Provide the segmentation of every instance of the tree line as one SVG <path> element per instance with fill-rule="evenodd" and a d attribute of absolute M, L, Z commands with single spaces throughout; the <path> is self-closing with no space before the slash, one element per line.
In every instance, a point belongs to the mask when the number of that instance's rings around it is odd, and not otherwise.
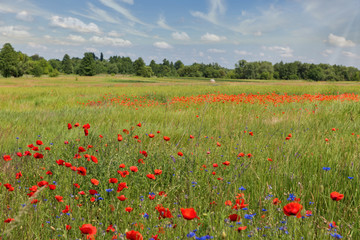
<path fill-rule="evenodd" d="M 108 59 L 104 59 L 102 52 L 98 58 L 93 52 L 85 52 L 83 58 L 71 57 L 67 54 L 63 56 L 62 60 L 56 59 L 47 60 L 37 54 L 29 56 L 19 51 L 15 51 L 9 42 L 3 45 L 0 54 L 0 72 L 3 77 L 20 77 L 26 74 L 38 77 L 42 75 L 48 75 L 53 78 L 61 74 L 77 74 L 83 76 L 93 76 L 99 74 L 125 74 L 146 77 L 191 77 L 241 79 L 261 79 L 268 80 L 272 79 L 295 80 L 300 79 L 318 81 L 360 81 L 360 72 L 358 68 L 339 65 L 304 63 L 297 61 L 289 63 L 282 62 L 274 64 L 267 61 L 262 61 L 248 62 L 245 60 L 239 60 L 235 65 L 234 69 L 228 69 L 221 66 L 217 63 L 206 64 L 202 63 L 194 63 L 191 65 L 184 65 L 180 60 L 173 62 L 165 59 L 160 63 L 156 63 L 153 59 L 148 66 L 141 57 L 133 61 L 130 57 L 118 56 L 112 56 Z"/>

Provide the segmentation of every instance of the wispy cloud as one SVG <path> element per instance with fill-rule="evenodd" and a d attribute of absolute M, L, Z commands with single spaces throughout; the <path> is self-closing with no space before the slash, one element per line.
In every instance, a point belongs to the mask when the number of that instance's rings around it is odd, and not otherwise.
<path fill-rule="evenodd" d="M 205 13 L 197 11 L 191 11 L 192 16 L 200 18 L 210 22 L 214 24 L 218 24 L 218 16 L 219 14 L 223 14 L 227 11 L 226 10 L 223 0 L 208 0 L 209 2 L 210 8 L 208 12 L 209 13 Z"/>
<path fill-rule="evenodd" d="M 96 24 L 92 23 L 86 24 L 77 18 L 69 17 L 52 16 L 50 24 L 53 26 L 55 26 L 63 28 L 70 29 L 74 31 L 87 33 L 88 32 L 101 33 L 100 29 L 99 28 Z"/>
<path fill-rule="evenodd" d="M 355 43 L 350 40 L 346 40 L 345 37 L 339 36 L 337 36 L 331 33 L 332 34 L 329 34 L 327 41 L 330 44 L 339 47 L 354 47 L 355 45 Z"/>
<path fill-rule="evenodd" d="M 161 15 L 158 20 L 157 22 L 158 26 L 164 29 L 172 31 L 175 31 L 175 29 L 169 26 L 166 22 L 166 21 L 165 17 Z"/>
<path fill-rule="evenodd" d="M 360 59 L 360 56 L 352 52 L 346 51 L 342 51 L 342 54 L 347 57 L 356 59 Z"/>
<path fill-rule="evenodd" d="M 143 25 L 148 25 L 137 18 L 130 13 L 130 11 L 115 2 L 116 1 L 110 0 L 99 0 L 102 4 L 110 8 L 111 8 L 122 15 L 127 19 L 132 22 L 137 23 Z"/>

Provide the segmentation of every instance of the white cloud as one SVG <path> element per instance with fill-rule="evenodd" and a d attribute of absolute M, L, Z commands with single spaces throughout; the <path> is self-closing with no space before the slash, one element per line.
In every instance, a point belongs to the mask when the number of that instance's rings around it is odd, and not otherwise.
<path fill-rule="evenodd" d="M 98 44 L 107 45 L 115 46 L 120 47 L 127 47 L 132 45 L 132 44 L 129 40 L 125 40 L 120 38 L 102 37 L 94 36 L 90 38 L 90 42 L 91 41 Z"/>
<path fill-rule="evenodd" d="M 35 49 L 45 50 L 44 51 L 48 49 L 46 46 L 36 43 L 32 42 L 30 42 L 29 41 L 28 46 Z"/>
<path fill-rule="evenodd" d="M 208 13 L 207 14 L 202 12 L 196 11 L 191 13 L 194 17 L 198 17 L 215 24 L 218 24 L 218 22 L 217 18 L 218 14 L 224 14 L 226 10 L 225 6 L 224 5 L 224 1 L 222 0 L 209 0 L 210 4 L 210 8 Z"/>
<path fill-rule="evenodd" d="M 333 54 L 334 50 L 332 49 L 327 49 L 323 51 L 322 54 L 323 56 L 327 57 L 332 54 Z"/>
<path fill-rule="evenodd" d="M 176 32 L 172 33 L 172 35 L 173 39 L 185 41 L 190 40 L 190 38 L 186 32 Z"/>
<path fill-rule="evenodd" d="M 259 55 L 260 56 L 262 57 L 266 55 L 262 52 L 260 52 Z"/>
<path fill-rule="evenodd" d="M 121 34 L 113 30 L 111 31 L 107 34 L 111 37 L 121 37 L 124 35 L 122 34 Z"/>
<path fill-rule="evenodd" d="M 342 54 L 347 57 L 358 59 L 360 59 L 360 56 L 354 53 L 347 51 L 342 51 Z"/>
<path fill-rule="evenodd" d="M 21 12 L 17 13 L 16 18 L 20 20 L 27 21 L 33 21 L 33 17 L 26 11 L 19 11 Z"/>
<path fill-rule="evenodd" d="M 10 37 L 10 38 L 13 37 L 15 38 L 20 37 L 29 37 L 30 35 L 31 34 L 22 27 L 18 26 L 2 26 L 4 27 L 0 27 L 0 32 L 3 36 Z"/>
<path fill-rule="evenodd" d="M 162 41 L 160 42 L 156 42 L 152 45 L 158 48 L 165 49 L 171 49 L 172 47 L 171 45 L 166 42 Z"/>
<path fill-rule="evenodd" d="M 269 47 L 262 47 L 267 50 L 276 52 L 280 54 L 280 56 L 285 57 L 293 57 L 293 49 L 291 49 L 291 48 L 287 46 L 288 47 L 276 46 L 273 46 Z"/>
<path fill-rule="evenodd" d="M 52 16 L 51 19 L 51 25 L 60 27 L 73 30 L 73 31 L 84 32 L 90 32 L 99 33 L 101 32 L 97 25 L 93 23 L 86 24 L 80 20 L 76 18 L 70 17 L 65 17 L 65 18 L 58 16 Z"/>
<path fill-rule="evenodd" d="M 331 33 L 332 34 L 329 34 L 327 42 L 331 44 L 332 45 L 339 47 L 351 47 L 355 46 L 355 43 L 350 40 L 346 40 L 345 37 L 339 36 L 337 36 Z"/>
<path fill-rule="evenodd" d="M 252 53 L 247 51 L 241 50 L 234 50 L 234 53 L 240 55 L 252 55 Z"/>
<path fill-rule="evenodd" d="M 253 35 L 256 36 L 261 36 L 262 34 L 262 32 L 260 31 L 256 31 L 258 32 L 254 32 Z"/>
<path fill-rule="evenodd" d="M 99 51 L 95 48 L 90 47 L 88 48 L 84 48 L 86 52 L 93 52 L 94 53 Z"/>
<path fill-rule="evenodd" d="M 201 40 L 206 41 L 218 42 L 226 39 L 226 37 L 220 36 L 214 34 L 206 33 L 205 35 L 201 36 Z"/>
<path fill-rule="evenodd" d="M 134 0 L 121 0 L 122 2 L 132 5 L 134 4 Z"/>
<path fill-rule="evenodd" d="M 212 53 L 225 53 L 226 51 L 222 49 L 208 49 L 207 52 Z"/>
<path fill-rule="evenodd" d="M 131 21 L 142 25 L 148 25 L 137 18 L 130 13 L 130 11 L 116 3 L 115 1 L 111 0 L 99 0 L 102 4 L 110 8 L 111 8 L 117 12 L 121 14 L 126 18 Z M 133 2 L 131 1 L 126 1 L 129 2 Z"/>
<path fill-rule="evenodd" d="M 174 29 L 168 25 L 167 24 L 165 18 L 162 16 L 160 16 L 158 21 L 157 22 L 158 26 L 159 26 L 164 29 L 172 31 L 174 31 Z"/>
<path fill-rule="evenodd" d="M 83 37 L 78 35 L 74 35 L 70 34 L 67 38 L 69 40 L 74 42 L 78 42 L 81 43 L 86 41 L 84 37 L 83 39 Z"/>

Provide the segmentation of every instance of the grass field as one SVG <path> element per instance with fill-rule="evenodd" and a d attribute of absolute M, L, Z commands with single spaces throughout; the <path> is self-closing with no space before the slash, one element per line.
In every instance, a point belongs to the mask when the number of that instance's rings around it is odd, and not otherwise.
<path fill-rule="evenodd" d="M 0 79 L 0 151 L 3 159 L 0 164 L 0 200 L 2 207 L 0 227 L 3 239 L 205 239 L 236 239 L 251 237 L 257 239 L 329 239 L 333 238 L 360 239 L 359 153 L 360 115 L 360 84 L 352 82 L 320 83 L 299 81 L 221 80 L 211 83 L 205 79 L 145 79 L 126 76 L 105 76 L 87 77 L 65 76 L 56 78 L 38 78 Z M 199 219 L 188 213 L 180 209 L 194 208 Z M 141 235 L 131 237 L 131 230 L 138 231 Z M 334 191 L 343 194 L 343 198 L 334 196 Z M 68 167 L 61 165 L 60 159 L 67 163 Z M 84 128 L 88 130 L 88 137 L 84 133 Z M 128 188 L 121 189 L 125 182 Z M 31 155 L 23 156 L 27 150 Z"/>

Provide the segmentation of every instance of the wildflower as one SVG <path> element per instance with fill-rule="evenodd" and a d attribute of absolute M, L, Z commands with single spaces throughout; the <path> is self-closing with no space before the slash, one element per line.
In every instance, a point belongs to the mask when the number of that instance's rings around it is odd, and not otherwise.
<path fill-rule="evenodd" d="M 283 207 L 283 210 L 286 216 L 289 216 L 294 215 L 298 218 L 302 217 L 301 216 L 301 211 L 303 208 L 303 206 L 297 202 L 291 202 Z"/>
<path fill-rule="evenodd" d="M 80 226 L 79 228 L 82 234 L 86 234 L 88 239 L 91 238 L 89 239 L 94 239 L 94 234 L 95 236 L 97 232 L 97 228 L 96 227 L 91 225 L 92 224 L 83 224 L 81 228 Z"/>
<path fill-rule="evenodd" d="M 192 208 L 185 208 L 187 209 L 182 208 L 180 209 L 182 214 L 183 218 L 187 220 L 191 220 L 195 218 L 201 219 L 197 216 L 197 215 L 195 210 Z"/>
<path fill-rule="evenodd" d="M 143 237 L 140 232 L 133 230 L 126 232 L 126 239 L 133 240 L 143 240 Z"/>
<path fill-rule="evenodd" d="M 344 195 L 337 192 L 332 192 L 330 195 L 331 199 L 335 201 L 338 201 L 344 198 Z"/>

